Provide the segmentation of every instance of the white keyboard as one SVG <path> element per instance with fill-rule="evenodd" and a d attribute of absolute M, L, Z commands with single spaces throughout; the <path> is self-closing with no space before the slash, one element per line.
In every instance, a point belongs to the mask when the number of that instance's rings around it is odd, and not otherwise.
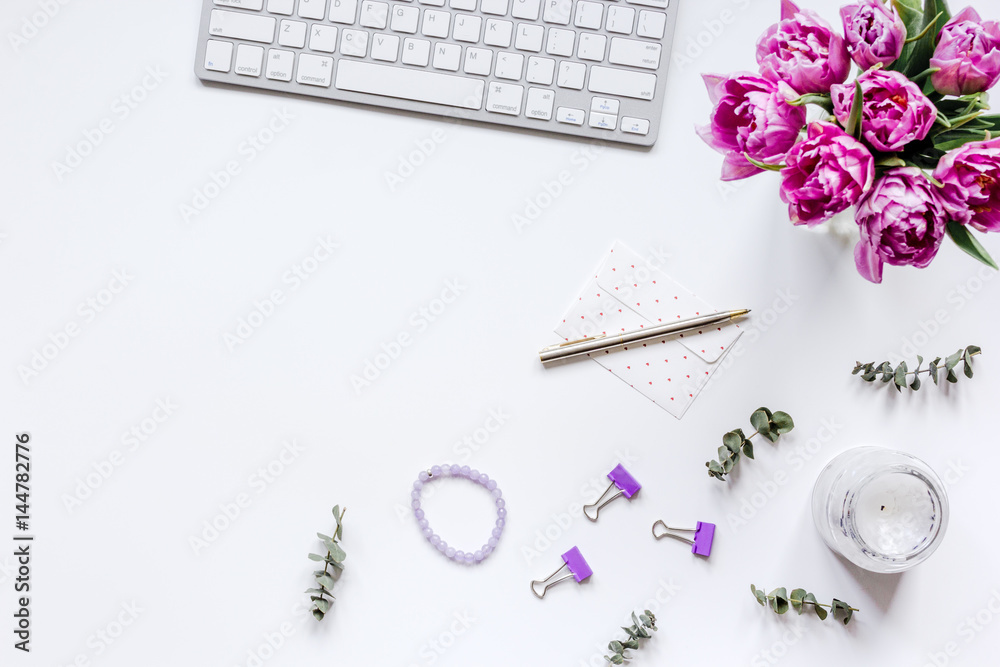
<path fill-rule="evenodd" d="M 678 0 L 205 0 L 195 71 L 202 80 L 394 108 L 601 140 L 648 146 L 656 141 Z"/>

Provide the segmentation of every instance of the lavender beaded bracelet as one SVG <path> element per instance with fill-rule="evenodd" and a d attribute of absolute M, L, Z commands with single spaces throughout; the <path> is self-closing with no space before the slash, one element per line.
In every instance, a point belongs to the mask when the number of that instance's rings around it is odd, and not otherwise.
<path fill-rule="evenodd" d="M 432 466 L 429 470 L 421 471 L 411 493 L 412 500 L 411 505 L 422 532 L 429 542 L 447 557 L 456 562 L 468 564 L 479 563 L 486 559 L 493 551 L 497 545 L 505 526 L 507 512 L 501 490 L 497 487 L 497 483 L 486 475 L 468 466 L 450 465 Z M 422 509 L 420 500 L 423 487 L 426 482 L 445 477 L 461 477 L 466 478 L 486 488 L 491 493 L 497 507 L 497 519 L 490 538 L 482 548 L 474 553 L 459 551 L 449 545 L 432 531 Z"/>

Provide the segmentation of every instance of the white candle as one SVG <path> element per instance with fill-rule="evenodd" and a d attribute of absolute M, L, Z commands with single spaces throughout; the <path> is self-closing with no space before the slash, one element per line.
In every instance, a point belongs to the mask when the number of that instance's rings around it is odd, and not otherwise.
<path fill-rule="evenodd" d="M 940 510 L 935 504 L 925 481 L 911 474 L 896 472 L 877 474 L 859 491 L 855 506 L 854 524 L 859 536 L 865 544 L 877 554 L 887 558 L 901 558 L 919 550 L 934 533 Z"/>

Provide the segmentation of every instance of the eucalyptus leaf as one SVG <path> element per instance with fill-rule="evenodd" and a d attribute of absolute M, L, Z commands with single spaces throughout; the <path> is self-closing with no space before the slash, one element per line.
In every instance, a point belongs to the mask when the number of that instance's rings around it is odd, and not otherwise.
<path fill-rule="evenodd" d="M 777 432 L 780 434 L 784 434 L 789 432 L 794 429 L 794 423 L 792 417 L 785 412 L 779 411 L 773 412 L 772 421 L 776 427 Z"/>
<path fill-rule="evenodd" d="M 744 455 L 748 458 L 752 460 L 754 459 L 753 448 L 752 444 L 749 440 L 745 440 L 743 444 L 742 451 Z"/>
<path fill-rule="evenodd" d="M 327 592 L 331 591 L 335 583 L 334 579 L 330 576 L 327 573 L 316 578 L 317 583 Z"/>
<path fill-rule="evenodd" d="M 321 610 L 313 608 L 312 611 L 313 616 L 319 621 L 322 621 L 324 617 L 324 613 Z"/>
<path fill-rule="evenodd" d="M 797 613 L 801 614 L 803 609 L 803 600 L 807 593 L 804 589 L 799 588 L 792 590 L 789 596 L 789 601 L 792 607 Z"/>
<path fill-rule="evenodd" d="M 770 432 L 769 419 L 769 415 L 760 408 L 751 415 L 750 420 L 751 423 L 758 433 L 764 434 Z"/>
<path fill-rule="evenodd" d="M 329 612 L 331 605 L 330 601 L 325 599 L 319 599 L 315 601 L 316 607 L 325 614 Z"/>

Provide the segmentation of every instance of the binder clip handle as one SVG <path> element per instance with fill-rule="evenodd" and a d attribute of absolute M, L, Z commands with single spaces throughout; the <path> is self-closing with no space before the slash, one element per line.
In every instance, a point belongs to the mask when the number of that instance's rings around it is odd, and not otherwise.
<path fill-rule="evenodd" d="M 596 522 L 602 508 L 620 496 L 624 496 L 629 499 L 640 490 L 641 486 L 625 468 L 619 463 L 607 476 L 612 482 L 598 499 L 593 504 L 583 506 L 583 513 L 591 522 Z M 602 499 L 615 488 L 619 489 L 617 493 L 606 500 Z M 589 508 L 596 508 L 593 517 L 589 512 Z"/>

